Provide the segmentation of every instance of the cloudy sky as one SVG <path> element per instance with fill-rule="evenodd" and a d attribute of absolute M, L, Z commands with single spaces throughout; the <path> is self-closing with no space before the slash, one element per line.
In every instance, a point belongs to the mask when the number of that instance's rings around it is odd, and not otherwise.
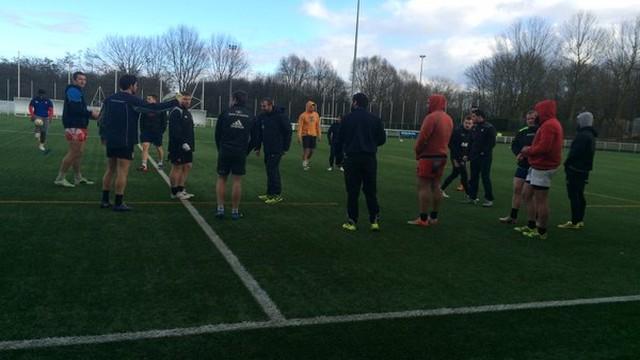
<path fill-rule="evenodd" d="M 292 53 L 311 58 L 322 56 L 332 62 L 343 76 L 347 77 L 353 52 L 356 1 L 334 0 L 287 0 L 270 2 L 251 0 L 222 2 L 203 0 L 193 0 L 188 3 L 155 1 L 132 1 L 112 0 L 107 3 L 81 0 L 66 0 L 52 1 L 30 0 L 3 4 L 0 10 L 0 30 L 3 35 L 0 57 L 14 58 L 19 51 L 26 55 L 56 58 L 75 51 L 95 46 L 106 34 L 153 35 L 162 33 L 170 27 L 183 24 L 197 28 L 205 39 L 214 33 L 227 33 L 238 39 L 248 51 L 253 72 L 269 73 L 275 71 L 279 57 Z M 578 10 L 588 10 L 596 14 L 604 27 L 640 14 L 640 0 L 459 0 L 439 1 L 415 0 L 362 0 L 359 55 L 383 55 L 399 68 L 418 74 L 420 65 L 419 54 L 426 54 L 424 77 L 445 76 L 464 83 L 464 69 L 478 60 L 491 54 L 493 38 L 518 19 L 534 16 L 543 17 L 553 24 L 560 24 Z"/>

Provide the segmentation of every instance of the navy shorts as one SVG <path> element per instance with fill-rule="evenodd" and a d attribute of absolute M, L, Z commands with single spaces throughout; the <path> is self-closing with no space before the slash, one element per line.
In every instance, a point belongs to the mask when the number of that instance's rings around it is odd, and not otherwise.
<path fill-rule="evenodd" d="M 193 152 L 191 151 L 186 151 L 179 149 L 181 150 L 170 152 L 169 154 L 169 158 L 170 162 L 174 165 L 183 165 L 194 162 L 193 161 Z"/>
<path fill-rule="evenodd" d="M 106 152 L 107 158 L 112 158 L 129 160 L 133 160 L 133 156 L 134 150 L 133 146 L 128 146 L 130 147 L 122 147 L 118 148 L 108 147 L 106 148 Z"/>
<path fill-rule="evenodd" d="M 140 135 L 140 142 L 143 143 L 151 143 L 155 146 L 158 147 L 162 146 L 162 142 L 163 138 L 162 133 L 146 132 L 142 132 Z"/>
<path fill-rule="evenodd" d="M 217 174 L 221 176 L 228 176 L 229 174 L 241 176 L 246 174 L 246 154 L 229 154 L 219 153 L 218 156 L 217 170 Z"/>
<path fill-rule="evenodd" d="M 526 180 L 528 174 L 528 170 L 529 169 L 518 166 L 515 173 L 514 177 L 517 178 L 524 180 Z"/>
<path fill-rule="evenodd" d="M 303 148 L 306 149 L 315 149 L 317 144 L 317 138 L 314 136 L 303 136 L 302 140 Z"/>

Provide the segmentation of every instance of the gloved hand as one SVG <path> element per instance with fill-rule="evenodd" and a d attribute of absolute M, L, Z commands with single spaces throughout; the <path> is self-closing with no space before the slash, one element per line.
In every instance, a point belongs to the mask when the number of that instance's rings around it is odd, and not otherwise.
<path fill-rule="evenodd" d="M 187 152 L 191 151 L 191 146 L 190 148 L 189 144 L 185 143 L 182 145 L 182 149 Z"/>

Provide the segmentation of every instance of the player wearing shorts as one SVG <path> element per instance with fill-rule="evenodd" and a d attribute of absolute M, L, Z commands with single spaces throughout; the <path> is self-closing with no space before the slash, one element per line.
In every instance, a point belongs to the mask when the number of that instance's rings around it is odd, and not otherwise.
<path fill-rule="evenodd" d="M 442 195 L 440 188 L 440 180 L 444 172 L 447 160 L 448 146 L 453 130 L 453 119 L 445 112 L 447 104 L 446 98 L 438 94 L 434 94 L 428 98 L 428 114 L 424 120 L 414 148 L 417 164 L 418 197 L 420 208 L 419 217 L 414 220 L 408 221 L 408 224 L 426 227 L 438 223 L 438 213 Z"/>
<path fill-rule="evenodd" d="M 54 182 L 55 185 L 72 188 L 80 184 L 94 185 L 94 182 L 87 179 L 82 175 L 81 168 L 81 163 L 86 141 L 88 136 L 88 126 L 90 118 L 98 119 L 98 112 L 88 110 L 84 97 L 83 90 L 86 84 L 87 79 L 85 74 L 81 72 L 76 72 L 72 75 L 73 83 L 68 86 L 65 91 L 65 95 L 62 120 L 65 131 L 65 137 L 69 145 L 67 153 L 61 163 L 58 175 Z M 69 168 L 73 168 L 75 176 L 73 184 L 66 180 L 66 174 Z"/>
<path fill-rule="evenodd" d="M 193 158 L 193 154 L 195 147 L 194 124 L 192 115 L 189 110 L 192 99 L 190 93 L 182 92 L 179 106 L 171 110 L 169 117 L 169 156 L 172 166 L 170 174 L 171 194 L 172 199 L 176 199 L 187 200 L 195 195 L 186 192 L 185 185 L 188 175 L 192 167 Z"/>
<path fill-rule="evenodd" d="M 298 138 L 298 142 L 302 144 L 303 149 L 302 164 L 305 171 L 310 169 L 310 160 L 317 145 L 317 143 L 321 138 L 321 132 L 320 117 L 316 110 L 316 104 L 311 101 L 307 101 L 305 112 L 299 115 L 297 128 Z"/>
<path fill-rule="evenodd" d="M 149 171 L 148 170 L 149 149 L 152 143 L 156 148 L 158 156 L 158 168 L 162 169 L 163 167 L 164 151 L 162 146 L 163 136 L 167 126 L 166 112 L 151 112 L 141 114 L 140 119 L 140 142 L 142 146 L 142 162 L 139 170 L 145 172 Z M 150 95 L 146 97 L 147 103 L 153 104 L 158 103 L 158 97 L 155 95 Z"/>
<path fill-rule="evenodd" d="M 120 91 L 105 99 L 102 110 L 101 119 L 100 134 L 106 148 L 106 155 L 108 160 L 102 183 L 102 193 L 101 208 L 108 208 L 113 207 L 109 201 L 111 188 L 115 178 L 115 204 L 112 211 L 123 212 L 133 210 L 123 202 L 130 163 L 133 158 L 134 146 L 138 143 L 139 135 L 139 117 L 141 113 L 166 111 L 178 105 L 178 101 L 174 100 L 162 103 L 151 104 L 136 96 L 138 85 L 137 78 L 132 75 L 123 75 L 119 80 Z"/>
<path fill-rule="evenodd" d="M 538 114 L 540 126 L 535 136 L 531 146 L 523 148 L 518 159 L 527 158 L 531 166 L 526 180 L 533 190 L 534 211 L 531 212 L 528 225 L 525 227 L 515 228 L 527 237 L 544 239 L 548 237 L 547 228 L 549 216 L 549 192 L 554 174 L 561 163 L 564 138 L 563 129 L 556 116 L 556 102 L 552 100 L 545 100 L 535 105 L 535 110 Z"/>
<path fill-rule="evenodd" d="M 244 216 L 239 211 L 242 189 L 242 178 L 246 172 L 245 166 L 248 153 L 257 148 L 256 142 L 259 137 L 255 119 L 246 107 L 247 95 L 243 90 L 233 93 L 231 107 L 218 116 L 215 131 L 215 140 L 218 153 L 216 190 L 217 198 L 217 208 L 216 217 L 220 219 L 224 218 L 225 214 L 224 204 L 226 185 L 229 175 L 233 175 L 232 186 L 232 220 L 239 220 Z"/>
<path fill-rule="evenodd" d="M 530 165 L 526 158 L 522 158 L 517 161 L 517 166 L 513 181 L 512 207 L 509 216 L 499 218 L 500 223 L 512 224 L 516 223 L 523 196 L 523 189 Z M 526 114 L 526 127 L 520 129 L 512 142 L 511 147 L 513 154 L 517 157 L 520 153 L 523 147 L 531 145 L 536 132 L 537 132 L 537 122 L 538 115 L 533 109 Z"/>
<path fill-rule="evenodd" d="M 42 89 L 38 89 L 38 95 L 31 100 L 29 106 L 29 112 L 31 120 L 34 124 L 35 128 L 35 136 L 39 150 L 45 153 L 49 153 L 45 146 L 50 122 L 53 118 L 54 109 L 52 101 L 46 97 L 46 92 Z"/>

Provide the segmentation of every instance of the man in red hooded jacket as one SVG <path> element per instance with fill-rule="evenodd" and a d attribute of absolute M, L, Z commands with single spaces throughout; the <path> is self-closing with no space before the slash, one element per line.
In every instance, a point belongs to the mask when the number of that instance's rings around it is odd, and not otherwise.
<path fill-rule="evenodd" d="M 453 129 L 453 120 L 445 111 L 447 103 L 446 99 L 443 95 L 434 94 L 428 98 L 429 113 L 424 120 L 415 147 L 416 160 L 418 161 L 417 167 L 418 195 L 420 206 L 420 215 L 416 220 L 407 221 L 409 225 L 428 226 L 437 223 L 438 210 L 442 197 L 442 193 L 440 189 L 440 182 L 447 160 L 448 146 Z M 431 213 L 427 212 L 431 207 Z"/>
<path fill-rule="evenodd" d="M 540 126 L 531 146 L 524 147 L 521 151 L 519 158 L 526 157 L 531 166 L 526 180 L 533 189 L 533 202 L 537 219 L 529 219 L 528 227 L 516 228 L 528 237 L 535 238 L 547 239 L 547 225 L 549 217 L 549 200 L 548 195 L 552 179 L 561 163 L 564 138 L 563 129 L 556 116 L 556 102 L 552 100 L 544 100 L 535 105 L 535 110 L 539 116 Z"/>

